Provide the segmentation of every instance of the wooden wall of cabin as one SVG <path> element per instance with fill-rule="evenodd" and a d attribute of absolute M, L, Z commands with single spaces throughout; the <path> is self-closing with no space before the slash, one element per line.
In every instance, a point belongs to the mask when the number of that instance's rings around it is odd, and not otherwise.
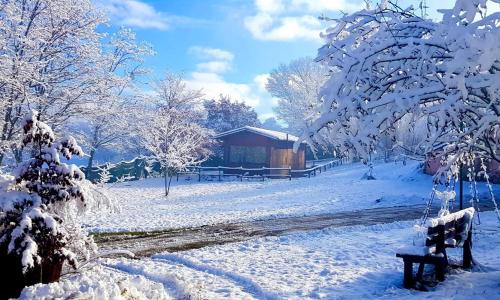
<path fill-rule="evenodd" d="M 297 152 L 298 153 L 293 153 L 292 168 L 293 169 L 298 170 L 302 170 L 306 168 L 306 162 L 305 158 L 306 146 L 305 144 L 302 144 L 299 148 Z"/>
<path fill-rule="evenodd" d="M 288 168 L 290 167 L 295 170 L 299 170 L 305 169 L 305 151 L 306 147 L 303 143 L 299 148 L 296 154 L 293 151 L 293 143 L 288 143 L 287 148 L 278 148 L 272 147 L 271 150 L 271 163 L 270 161 L 271 168 Z M 287 174 L 287 171 L 273 170 L 272 174 Z"/>
<path fill-rule="evenodd" d="M 273 168 L 280 168 L 305 169 L 305 152 L 306 148 L 305 143 L 301 145 L 296 153 L 293 153 L 293 142 L 289 141 L 279 141 L 272 139 L 250 132 L 241 132 L 222 138 L 224 149 L 224 166 L 233 167 L 259 168 L 263 166 Z M 243 146 L 250 147 L 261 146 L 266 148 L 266 163 L 264 164 L 234 163 L 230 161 L 231 151 L 231 146 Z M 278 171 L 273 171 L 278 174 L 282 174 Z"/>
<path fill-rule="evenodd" d="M 271 158 L 271 148 L 273 145 L 272 140 L 266 137 L 249 132 L 241 132 L 233 135 L 227 136 L 222 139 L 224 147 L 224 166 L 233 167 L 238 167 L 243 166 L 239 163 L 232 163 L 230 160 L 230 146 L 245 146 L 249 147 L 256 146 L 261 146 L 266 148 L 266 162 L 264 165 L 260 164 L 243 164 L 244 167 L 251 168 L 255 168 L 264 166 L 269 168 L 271 164 L 270 156 Z"/>

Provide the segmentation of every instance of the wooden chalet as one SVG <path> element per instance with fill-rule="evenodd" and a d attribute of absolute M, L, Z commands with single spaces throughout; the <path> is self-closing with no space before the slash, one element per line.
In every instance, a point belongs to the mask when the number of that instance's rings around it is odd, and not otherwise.
<path fill-rule="evenodd" d="M 300 138 L 287 133 L 270 130 L 247 126 L 221 133 L 214 137 L 221 142 L 224 150 L 224 167 L 258 168 L 266 167 L 267 168 L 291 168 L 292 170 L 305 169 L 305 157 L 306 143 L 301 143 L 296 153 L 293 152 L 293 146 Z M 279 173 L 279 170 L 270 170 L 270 173 Z"/>

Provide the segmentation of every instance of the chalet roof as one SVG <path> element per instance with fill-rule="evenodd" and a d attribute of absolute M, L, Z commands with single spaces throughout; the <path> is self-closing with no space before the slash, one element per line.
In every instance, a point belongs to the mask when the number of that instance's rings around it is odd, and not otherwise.
<path fill-rule="evenodd" d="M 299 140 L 299 138 L 293 135 L 287 133 L 276 131 L 259 128 L 249 126 L 245 126 L 240 128 L 239 128 L 220 133 L 215 136 L 215 138 L 219 138 L 238 133 L 243 132 L 250 132 L 263 136 L 273 139 L 283 141 L 290 141 L 294 142 Z"/>

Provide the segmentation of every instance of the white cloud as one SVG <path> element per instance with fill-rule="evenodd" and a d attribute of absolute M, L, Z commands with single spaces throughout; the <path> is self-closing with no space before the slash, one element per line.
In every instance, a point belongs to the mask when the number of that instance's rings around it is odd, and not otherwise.
<path fill-rule="evenodd" d="M 258 88 L 260 92 L 267 92 L 266 87 L 268 81 L 270 76 L 270 74 L 266 73 L 264 74 L 260 74 L 254 77 L 254 81 Z"/>
<path fill-rule="evenodd" d="M 216 73 L 218 74 L 226 72 L 230 70 L 231 70 L 231 64 L 225 61 L 208 61 L 210 62 L 205 62 L 197 64 L 197 70 L 210 73 Z"/>
<path fill-rule="evenodd" d="M 276 120 L 276 114 L 273 112 L 266 112 L 268 113 L 263 113 L 258 116 L 260 121 L 263 122 L 270 118 L 275 118 Z"/>
<path fill-rule="evenodd" d="M 245 19 L 245 25 L 246 27 L 256 39 L 263 40 L 286 41 L 294 40 L 298 39 L 319 40 L 319 34 L 321 30 L 320 21 L 315 17 L 308 15 L 297 17 L 281 17 L 277 18 L 267 14 L 258 14 L 256 15 Z"/>
<path fill-rule="evenodd" d="M 212 73 L 219 74 L 224 73 L 232 69 L 232 61 L 234 58 L 234 54 L 228 51 L 216 48 L 193 46 L 188 49 L 188 53 L 195 56 L 197 58 L 202 61 L 196 65 L 197 67 L 197 72 L 206 73 Z"/>
<path fill-rule="evenodd" d="M 234 54 L 228 51 L 216 48 L 204 47 L 198 46 L 194 46 L 189 48 L 188 52 L 193 55 L 197 56 L 199 59 L 208 60 L 231 61 L 234 59 Z"/>
<path fill-rule="evenodd" d="M 169 24 L 168 19 L 159 12 L 152 6 L 137 0 L 99 0 L 98 3 L 108 14 L 112 22 L 122 25 L 127 26 L 141 28 L 147 28 L 165 30 L 169 28 Z"/>
<path fill-rule="evenodd" d="M 219 95 L 226 95 L 230 96 L 232 100 L 244 103 L 252 107 L 257 107 L 260 103 L 260 99 L 259 95 L 255 94 L 251 85 L 242 83 L 234 83 L 225 81 L 224 78 L 219 75 L 214 73 L 192 72 L 191 77 L 187 79 L 187 84 L 192 88 L 201 89 L 207 98 L 218 99 Z"/>
<path fill-rule="evenodd" d="M 327 12 L 333 12 L 337 11 L 352 12 L 359 10 L 365 7 L 364 1 L 358 1 L 353 3 L 343 0 L 334 0 L 336 1 L 328 0 L 291 0 L 291 8 L 298 10 L 305 10 L 309 12 L 314 12 L 318 13 Z"/>
<path fill-rule="evenodd" d="M 137 28 L 148 29 L 168 30 L 173 24 L 183 24 L 197 22 L 201 20 L 195 20 L 185 17 L 165 14 L 156 10 L 152 5 L 145 3 L 140 0 L 96 0 L 97 5 L 101 7 L 108 15 L 111 21 L 112 22 L 119 25 Z"/>
<path fill-rule="evenodd" d="M 196 46 L 189 48 L 188 52 L 192 55 L 196 56 L 201 61 L 196 64 L 196 69 L 187 76 L 186 82 L 189 87 L 195 89 L 201 89 L 207 99 L 218 99 L 221 94 L 229 97 L 236 102 L 242 102 L 254 108 L 258 113 L 260 118 L 262 113 L 269 113 L 271 106 L 275 103 L 265 88 L 269 74 L 259 74 L 247 82 L 230 82 L 224 78 L 223 73 L 231 69 L 234 56 L 231 52 L 220 49 Z"/>
<path fill-rule="evenodd" d="M 259 11 L 267 13 L 276 13 L 281 11 L 284 9 L 283 2 L 280 0 L 256 0 L 255 3 Z"/>
<path fill-rule="evenodd" d="M 350 12 L 363 8 L 362 0 L 352 0 L 355 2 L 349 2 L 346 0 L 282 0 L 278 1 L 264 0 L 255 0 L 255 5 L 257 12 L 255 15 L 244 18 L 244 24 L 254 38 L 261 40 L 280 41 L 289 41 L 301 39 L 308 40 L 320 40 L 319 33 L 324 29 L 321 23 L 317 18 L 320 13 L 331 14 L 341 11 Z"/>

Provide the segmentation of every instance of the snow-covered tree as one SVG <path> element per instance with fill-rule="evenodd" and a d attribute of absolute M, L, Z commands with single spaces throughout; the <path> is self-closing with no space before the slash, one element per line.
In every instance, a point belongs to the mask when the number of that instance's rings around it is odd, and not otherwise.
<path fill-rule="evenodd" d="M 27 112 L 31 109 L 36 109 L 55 130 L 60 130 L 67 119 L 81 112 L 82 104 L 92 99 L 95 94 L 102 90 L 100 69 L 100 41 L 102 34 L 97 32 L 96 27 L 105 21 L 102 14 L 94 8 L 91 0 L 74 1 L 70 0 L 5 0 L 0 2 L 0 101 L 1 105 L 0 110 L 0 162 L 8 150 L 13 150 L 17 160 L 20 161 L 20 123 Z"/>
<path fill-rule="evenodd" d="M 164 79 L 155 82 L 151 107 L 145 107 L 143 120 L 139 127 L 138 133 L 144 148 L 148 151 L 151 158 L 160 163 L 165 177 L 165 193 L 168 197 L 172 175 L 178 171 L 184 171 L 186 167 L 199 164 L 207 159 L 209 152 L 208 147 L 210 143 L 211 131 L 199 125 L 201 119 L 204 115 L 201 99 L 202 95 L 200 91 L 189 89 L 179 74 L 167 73 Z"/>
<path fill-rule="evenodd" d="M 457 0 L 453 9 L 442 11 L 444 15 L 442 22 L 438 23 L 418 17 L 411 9 L 404 10 L 388 1 L 373 10 L 365 10 L 337 19 L 335 27 L 328 29 L 324 35 L 326 43 L 319 51 L 318 57 L 329 69 L 331 74 L 321 93 L 323 103 L 313 124 L 304 133 L 303 137 L 312 141 L 323 128 L 328 128 L 332 135 L 332 140 L 344 150 L 353 150 L 359 155 L 365 158 L 369 157 L 383 135 L 395 140 L 397 124 L 407 115 L 424 116 L 426 121 L 425 139 L 420 145 L 425 153 L 435 150 L 443 151 L 447 161 L 445 169 L 451 170 L 456 176 L 457 168 L 451 168 L 468 157 L 480 157 L 498 160 L 500 109 L 498 72 L 500 67 L 498 51 L 500 46 L 499 13 L 483 14 L 489 0 Z M 407 128 L 415 128 L 415 119 L 407 118 L 412 123 Z"/>
<path fill-rule="evenodd" d="M 204 122 L 201 123 L 203 127 L 213 130 L 215 133 L 219 133 L 246 126 L 253 126 L 257 127 L 261 126 L 257 114 L 253 108 L 242 102 L 233 101 L 229 96 L 220 95 L 218 99 L 206 100 L 204 102 L 204 107 L 207 116 Z M 211 156 L 208 164 L 219 165 L 223 162 L 223 150 L 220 143 L 211 143 Z"/>
<path fill-rule="evenodd" d="M 11 176 L 0 176 L 0 260 L 0 290 L 10 296 L 15 298 L 24 286 L 42 282 L 46 283 L 58 280 L 64 261 L 76 269 L 80 255 L 87 259 L 96 249 L 94 242 L 81 229 L 77 221 L 78 214 L 84 211 L 86 205 L 93 206 L 84 184 L 84 175 L 76 166 L 63 163 L 60 159 L 61 155 L 69 160 L 74 155 L 84 154 L 72 137 L 56 140 L 52 129 L 45 123 L 40 121 L 38 112 L 34 111 L 22 122 L 24 136 L 22 144 L 32 146 L 34 157 L 20 164 Z"/>
<path fill-rule="evenodd" d="M 316 112 L 321 103 L 320 89 L 328 78 L 328 69 L 324 67 L 310 58 L 300 58 L 291 62 L 286 65 L 281 65 L 271 72 L 266 87 L 269 93 L 278 100 L 277 106 L 275 110 L 278 119 L 283 121 L 288 124 L 289 131 L 298 134 L 305 130 L 310 122 L 315 119 Z"/>
<path fill-rule="evenodd" d="M 83 122 L 76 122 L 78 127 L 74 129 L 78 137 L 88 150 L 89 157 L 86 171 L 91 171 L 95 154 L 98 149 L 105 148 L 116 150 L 123 149 L 129 141 L 130 128 L 129 123 L 134 112 L 136 99 L 135 100 L 136 89 L 135 85 L 138 78 L 148 71 L 142 68 L 144 56 L 153 54 L 151 47 L 143 43 L 138 44 L 134 33 L 129 29 L 121 28 L 117 33 L 113 34 L 103 49 L 102 61 L 101 65 L 105 74 L 101 83 L 102 89 L 91 101 L 84 106 Z M 81 119 L 82 115 L 76 118 Z"/>
<path fill-rule="evenodd" d="M 205 114 L 202 102 L 203 94 L 201 90 L 198 90 L 189 88 L 183 78 L 182 74 L 178 74 L 171 72 L 166 72 L 162 79 L 153 81 L 152 85 L 153 89 L 152 102 L 156 108 L 168 111 L 177 111 L 183 113 L 183 118 L 187 121 L 203 121 L 205 118 Z M 144 96 L 149 98 L 149 95 Z"/>
<path fill-rule="evenodd" d="M 235 102 L 228 96 L 220 95 L 219 99 L 208 100 L 204 101 L 204 107 L 207 113 L 206 120 L 203 125 L 208 128 L 218 133 L 245 126 L 259 126 L 260 124 L 256 113 L 254 109 L 242 102 Z"/>
<path fill-rule="evenodd" d="M 270 117 L 265 120 L 262 123 L 261 127 L 265 129 L 273 130 L 278 131 L 282 131 L 286 130 L 283 126 L 282 127 L 274 117 Z"/>

